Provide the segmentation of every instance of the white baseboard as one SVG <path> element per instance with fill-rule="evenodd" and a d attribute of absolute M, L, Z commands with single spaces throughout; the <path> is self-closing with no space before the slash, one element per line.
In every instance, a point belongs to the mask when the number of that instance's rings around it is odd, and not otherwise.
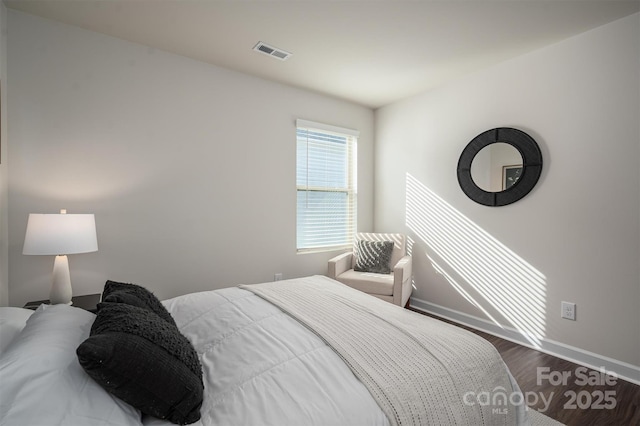
<path fill-rule="evenodd" d="M 598 371 L 603 367 L 605 371 L 614 373 L 619 378 L 635 384 L 640 385 L 640 367 L 581 349 L 567 345 L 563 343 L 543 338 L 540 347 L 534 347 L 522 334 L 512 327 L 502 327 L 483 319 L 412 297 L 410 301 L 411 307 L 452 321 L 498 337 L 542 352 Z"/>

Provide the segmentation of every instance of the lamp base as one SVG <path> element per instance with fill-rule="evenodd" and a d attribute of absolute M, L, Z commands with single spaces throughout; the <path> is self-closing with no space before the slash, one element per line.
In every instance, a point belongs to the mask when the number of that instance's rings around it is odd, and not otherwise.
<path fill-rule="evenodd" d="M 58 255 L 55 259 L 54 264 L 52 282 L 49 298 L 51 304 L 66 304 L 71 305 L 72 291 L 69 268 L 68 259 L 66 255 Z"/>

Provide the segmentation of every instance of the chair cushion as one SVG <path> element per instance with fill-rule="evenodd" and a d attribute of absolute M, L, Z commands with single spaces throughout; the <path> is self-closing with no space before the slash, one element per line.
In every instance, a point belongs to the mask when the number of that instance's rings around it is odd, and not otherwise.
<path fill-rule="evenodd" d="M 390 296 L 393 295 L 393 291 L 394 277 L 393 273 L 389 274 L 382 274 L 359 272 L 350 269 L 337 277 L 336 279 L 346 285 L 369 294 Z"/>
<path fill-rule="evenodd" d="M 373 241 L 357 240 L 357 256 L 356 263 L 353 269 L 358 272 L 368 272 L 384 274 L 389 274 L 391 271 L 390 264 L 391 256 L 394 246 L 393 241 Z"/>

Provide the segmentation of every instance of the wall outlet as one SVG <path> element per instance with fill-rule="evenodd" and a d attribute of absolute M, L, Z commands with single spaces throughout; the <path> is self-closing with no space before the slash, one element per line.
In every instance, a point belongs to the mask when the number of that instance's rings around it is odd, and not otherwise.
<path fill-rule="evenodd" d="M 274 276 L 274 281 L 278 281 L 282 280 L 283 274 L 281 273 L 276 273 Z"/>
<path fill-rule="evenodd" d="M 564 302 L 561 302 L 561 317 L 565 319 L 574 320 L 575 322 L 576 318 L 576 307 L 575 303 L 567 302 L 562 301 Z"/>

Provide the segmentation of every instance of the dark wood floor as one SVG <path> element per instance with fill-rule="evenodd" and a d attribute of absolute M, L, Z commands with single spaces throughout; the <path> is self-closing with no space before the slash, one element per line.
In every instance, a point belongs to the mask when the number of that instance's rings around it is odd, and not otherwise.
<path fill-rule="evenodd" d="M 618 378 L 613 385 L 611 377 L 607 383 L 608 376 L 562 359 L 558 358 L 438 317 L 429 315 L 471 331 L 481 336 L 493 344 L 499 352 L 524 393 L 530 407 L 568 426 L 602 425 L 621 426 L 640 426 L 640 387 Z M 544 373 L 538 374 L 538 367 L 549 369 L 547 377 Z M 572 375 L 565 380 L 561 379 L 560 374 Z M 427 315 L 423 312 L 408 307 L 414 311 Z M 544 412 L 545 400 L 547 407 Z"/>

